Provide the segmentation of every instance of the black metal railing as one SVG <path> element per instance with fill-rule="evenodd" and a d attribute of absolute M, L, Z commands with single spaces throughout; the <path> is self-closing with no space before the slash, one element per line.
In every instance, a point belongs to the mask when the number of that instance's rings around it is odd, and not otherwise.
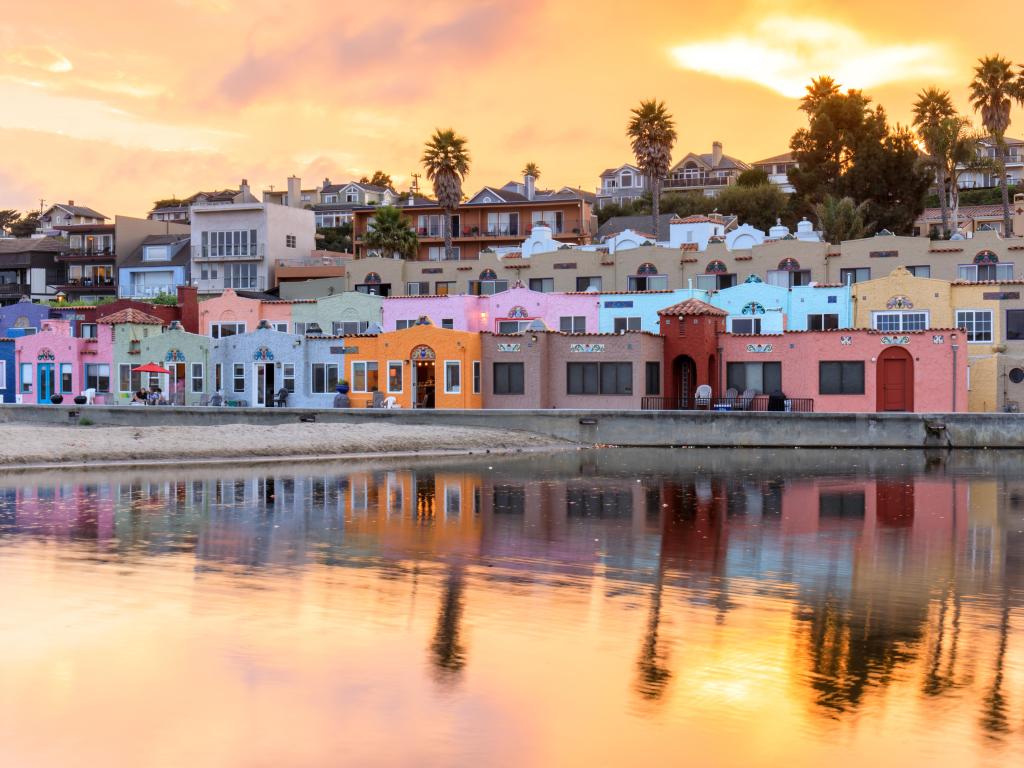
<path fill-rule="evenodd" d="M 797 412 L 808 413 L 814 411 L 812 398 L 791 398 L 780 395 L 762 395 L 750 397 L 676 397 L 646 396 L 641 399 L 641 410 L 685 410 L 718 411 Z"/>

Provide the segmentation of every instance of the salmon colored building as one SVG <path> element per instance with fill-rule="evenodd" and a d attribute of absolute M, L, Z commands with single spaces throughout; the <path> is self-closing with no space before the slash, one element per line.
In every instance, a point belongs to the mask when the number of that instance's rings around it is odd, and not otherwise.
<path fill-rule="evenodd" d="M 689 299 L 658 311 L 660 332 L 664 339 L 664 381 L 663 394 L 668 400 L 666 407 L 677 407 L 670 402 L 674 400 L 682 402 L 693 398 L 698 387 L 704 385 L 710 386 L 714 397 L 722 394 L 720 365 L 721 355 L 720 343 L 725 331 L 725 323 L 728 312 L 697 299 Z"/>
<path fill-rule="evenodd" d="M 234 290 L 227 289 L 217 297 L 202 301 L 199 305 L 199 333 L 217 338 L 256 330 L 261 320 L 267 320 L 272 326 L 286 332 L 291 330 L 292 312 L 292 301 L 267 301 L 238 296 Z"/>
<path fill-rule="evenodd" d="M 396 405 L 404 408 L 477 409 L 482 407 L 481 387 L 482 363 L 480 334 L 436 327 L 425 317 L 421 323 L 408 328 L 378 335 L 345 336 L 344 357 L 346 369 L 342 377 L 349 382 L 351 407 L 361 408 L 373 402 L 374 392 L 378 392 L 385 398 L 394 397 Z"/>

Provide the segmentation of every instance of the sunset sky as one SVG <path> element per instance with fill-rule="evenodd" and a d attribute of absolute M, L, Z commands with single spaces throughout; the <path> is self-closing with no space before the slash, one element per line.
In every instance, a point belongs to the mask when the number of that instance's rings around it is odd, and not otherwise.
<path fill-rule="evenodd" d="M 933 83 L 949 89 L 963 110 L 973 61 L 983 54 L 1019 55 L 1020 10 L 979 16 L 948 0 L 834 2 L 746 0 L 730 3 L 499 0 L 368 3 L 345 0 L 166 0 L 160 3 L 51 1 L 8 5 L 0 19 L 0 209 L 73 199 L 108 214 L 145 215 L 154 199 L 235 185 L 245 176 L 256 193 L 297 173 L 307 188 L 327 177 L 339 182 L 384 168 L 401 187 L 418 167 L 423 142 L 435 127 L 453 127 L 468 138 L 473 162 L 467 188 L 506 182 L 529 160 L 541 165 L 544 186 L 576 185 L 594 189 L 601 169 L 631 159 L 623 132 L 629 111 L 641 98 L 664 98 L 677 120 L 676 159 L 691 150 L 706 152 L 717 138 L 727 153 L 749 161 L 787 151 L 789 135 L 802 123 L 795 102 L 811 76 L 829 72 L 845 85 L 865 88 L 897 120 L 906 122 L 915 91 Z M 1024 135 L 1024 117 L 1016 111 L 1009 135 Z"/>

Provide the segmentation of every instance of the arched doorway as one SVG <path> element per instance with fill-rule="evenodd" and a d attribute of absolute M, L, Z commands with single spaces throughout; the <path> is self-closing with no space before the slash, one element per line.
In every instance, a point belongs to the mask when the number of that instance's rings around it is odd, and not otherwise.
<path fill-rule="evenodd" d="M 876 370 L 877 392 L 877 400 L 876 411 L 881 412 L 914 412 L 914 369 L 912 356 L 902 347 L 889 347 L 878 356 Z"/>
<path fill-rule="evenodd" d="M 695 361 L 687 355 L 679 355 L 673 362 L 673 378 L 675 382 L 675 391 L 670 393 L 680 401 L 679 407 L 687 407 L 688 402 L 692 399 L 697 385 L 697 367 Z"/>
<path fill-rule="evenodd" d="M 410 356 L 412 371 L 413 408 L 434 408 L 436 391 L 435 378 L 435 367 L 436 355 L 433 349 L 426 345 L 419 345 L 412 349 Z"/>

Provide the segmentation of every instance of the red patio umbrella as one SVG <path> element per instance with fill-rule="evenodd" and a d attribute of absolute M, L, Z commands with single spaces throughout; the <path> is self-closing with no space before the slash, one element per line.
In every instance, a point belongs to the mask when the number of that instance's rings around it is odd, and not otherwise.
<path fill-rule="evenodd" d="M 133 367 L 132 372 L 164 374 L 171 374 L 173 372 L 154 363 L 151 362 L 134 368 Z"/>

